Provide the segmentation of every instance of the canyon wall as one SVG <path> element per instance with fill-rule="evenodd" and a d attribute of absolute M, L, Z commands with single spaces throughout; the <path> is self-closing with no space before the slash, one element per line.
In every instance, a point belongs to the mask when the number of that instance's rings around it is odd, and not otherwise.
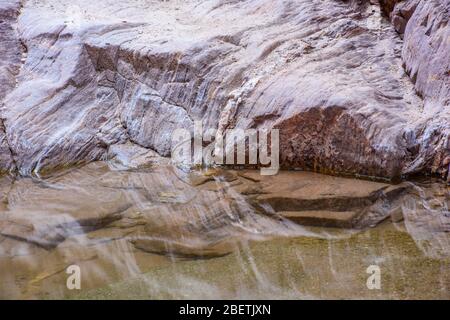
<path fill-rule="evenodd" d="M 15 88 L 16 84 L 16 78 L 20 70 L 22 62 L 22 57 L 21 53 L 22 48 L 17 28 L 17 19 L 20 12 L 20 1 L 14 1 L 0 0 L 0 5 L 0 91 L 0 106 L 3 106 L 3 101 L 7 94 Z M 12 155 L 12 150 L 6 136 L 6 130 L 3 119 L 0 112 L 0 172 L 7 171 L 13 171 L 16 167 Z"/>
<path fill-rule="evenodd" d="M 450 1 L 442 0 L 429 1 L 413 0 L 402 1 L 396 0 L 381 0 L 381 6 L 392 22 L 395 29 L 403 39 L 402 58 L 405 70 L 413 83 L 417 94 L 424 100 L 425 111 L 435 114 L 435 118 L 424 124 L 421 130 L 428 133 L 424 136 L 432 138 L 438 136 L 434 141 L 441 141 L 441 146 L 434 149 L 439 151 L 433 155 L 425 150 L 424 142 L 419 152 L 422 156 L 410 166 L 413 171 L 421 166 L 423 162 L 434 157 L 432 170 L 438 170 L 440 166 L 443 172 L 448 170 L 450 162 L 450 117 L 450 29 L 449 25 L 450 15 Z M 426 139 L 425 143 L 433 143 Z"/>
<path fill-rule="evenodd" d="M 10 1 L 0 0 L 2 71 L 0 79 L 0 168 L 4 171 L 16 171 L 24 175 L 105 158 L 110 147 L 130 141 L 165 156 L 170 156 L 172 132 L 178 128 L 191 128 L 195 120 L 201 120 L 204 128 L 215 128 L 220 132 L 233 128 L 280 128 L 280 160 L 283 168 L 299 168 L 324 172 L 392 178 L 413 173 L 438 173 L 445 177 L 450 163 L 450 74 L 450 28 L 448 23 L 450 0 L 395 1 L 293 0 L 286 1 L 258 0 L 224 0 L 158 1 L 144 0 Z"/>

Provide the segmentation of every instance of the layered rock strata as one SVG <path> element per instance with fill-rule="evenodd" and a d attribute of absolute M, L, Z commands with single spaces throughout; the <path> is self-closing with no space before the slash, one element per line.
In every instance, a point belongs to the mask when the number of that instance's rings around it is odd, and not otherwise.
<path fill-rule="evenodd" d="M 1 1 L 3 64 L 11 73 L 1 83 L 0 167 L 4 170 L 17 169 L 23 176 L 58 167 L 105 158 L 111 146 L 131 142 L 166 156 L 170 156 L 172 132 L 178 128 L 191 128 L 195 120 L 202 121 L 203 127 L 224 130 L 233 128 L 280 129 L 280 157 L 283 168 L 299 168 L 325 172 L 393 178 L 407 174 L 436 172 L 446 176 L 449 163 L 449 51 L 448 0 L 412 1 L 382 1 L 381 7 L 377 1 L 307 0 L 190 1 L 58 1 Z M 382 8 L 391 15 L 393 24 L 383 17 Z"/>

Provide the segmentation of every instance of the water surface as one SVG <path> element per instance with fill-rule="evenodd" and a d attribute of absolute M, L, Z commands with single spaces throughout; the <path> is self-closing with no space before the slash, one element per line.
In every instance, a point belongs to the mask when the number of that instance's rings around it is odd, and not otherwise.
<path fill-rule="evenodd" d="M 396 199 L 402 218 L 388 217 L 374 228 L 348 229 L 298 225 L 270 211 L 262 212 L 251 200 L 252 195 L 260 192 L 251 178 L 237 179 L 234 171 L 185 172 L 167 165 L 126 171 L 102 161 L 41 178 L 13 178 L 6 176 L 0 179 L 0 299 L 20 298 L 31 299 L 78 298 L 201 299 L 214 298 L 222 299 L 241 298 L 271 299 L 350 298 L 391 298 L 395 299 L 430 298 L 450 299 L 450 223 L 448 187 L 431 179 L 409 183 L 409 190 Z M 81 290 L 68 290 L 66 268 L 75 264 L 81 269 Z M 371 265 L 378 265 L 381 271 L 381 290 L 368 290 L 366 269 Z M 330 185 L 329 177 L 316 175 L 313 187 L 303 192 L 322 192 L 321 183 Z M 291 185 L 289 174 L 284 176 L 284 185 L 297 186 L 299 175 Z"/>

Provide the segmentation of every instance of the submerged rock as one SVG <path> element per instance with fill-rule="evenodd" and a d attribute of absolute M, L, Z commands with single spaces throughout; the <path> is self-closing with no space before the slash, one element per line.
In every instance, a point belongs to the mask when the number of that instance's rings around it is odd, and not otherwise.
<path fill-rule="evenodd" d="M 95 162 L 83 167 L 70 170 L 41 179 L 21 178 L 13 181 L 7 176 L 0 180 L 0 235 L 51 249 L 72 238 L 88 234 L 88 242 L 107 241 L 123 237 L 134 241 L 137 247 L 147 251 L 176 256 L 195 256 L 195 247 L 199 250 L 198 256 L 211 256 L 215 247 L 226 239 L 230 241 L 235 237 L 277 232 L 283 223 L 291 221 L 304 225 L 332 226 L 347 228 L 363 228 L 374 225 L 390 216 L 410 192 L 413 185 L 405 184 L 394 186 L 382 183 L 334 177 L 306 172 L 281 172 L 275 176 L 260 176 L 257 170 L 238 171 L 215 169 L 186 173 L 164 163 L 149 170 L 145 168 L 124 170 L 111 169 L 109 163 Z M 447 204 L 445 195 L 436 197 L 434 207 L 441 208 Z M 161 250 L 165 246 L 171 247 L 171 252 Z"/>
<path fill-rule="evenodd" d="M 427 181 L 395 185 L 302 172 L 282 171 L 277 176 L 261 176 L 257 170 L 241 171 L 214 169 L 189 174 L 169 165 L 160 164 L 150 168 L 111 168 L 111 163 L 96 162 L 52 174 L 44 179 L 0 177 L 0 256 L 1 281 L 0 297 L 27 297 L 46 296 L 59 297 L 72 293 L 63 285 L 68 277 L 64 270 L 70 265 L 77 264 L 83 269 L 83 286 L 84 290 L 146 272 L 151 269 L 172 270 L 171 278 L 177 275 L 173 268 L 195 264 L 206 266 L 210 263 L 228 267 L 227 259 L 236 259 L 237 266 L 247 262 L 252 265 L 251 272 L 237 272 L 253 279 L 256 271 L 270 261 L 280 269 L 298 275 L 297 265 L 282 258 L 290 255 L 307 270 L 313 270 L 319 259 L 327 259 L 331 271 L 336 274 L 336 261 L 328 255 L 334 252 L 345 262 L 349 264 L 348 254 L 352 253 L 359 257 L 364 268 L 358 266 L 364 281 L 356 281 L 359 288 L 366 280 L 365 270 L 369 262 L 377 263 L 407 255 L 407 261 L 416 263 L 410 273 L 425 272 L 432 278 L 441 273 L 422 268 L 418 260 L 436 263 L 439 271 L 450 256 L 450 198 L 449 189 L 441 183 Z M 266 257 L 269 261 L 254 265 L 253 249 L 259 242 L 262 248 L 261 257 Z M 396 221 L 395 226 L 388 221 L 375 228 L 368 228 L 390 217 Z M 207 268 L 208 275 L 224 274 L 228 272 L 213 272 Z M 270 251 L 265 250 L 270 243 L 276 243 Z M 391 231 L 378 238 L 386 227 Z M 347 228 L 364 228 L 364 230 L 344 230 Z M 392 274 L 399 275 L 396 264 Z M 341 228 L 317 228 L 313 226 L 337 227 Z M 169 288 L 169 282 L 164 282 L 163 288 Z M 353 274 L 344 268 L 346 276 Z M 409 246 L 404 247 L 404 236 Z"/>
<path fill-rule="evenodd" d="M 232 244 L 224 243 L 211 244 L 197 243 L 186 243 L 170 241 L 163 239 L 138 239 L 132 241 L 133 245 L 137 248 L 146 252 L 164 255 L 174 258 L 185 259 L 205 259 L 221 257 L 230 254 L 235 249 Z"/>
<path fill-rule="evenodd" d="M 303 225 L 319 226 L 326 227 L 353 228 L 353 223 L 358 217 L 358 213 L 353 211 L 327 211 L 323 210 L 309 211 L 282 211 L 278 213 L 282 217 Z"/>
<path fill-rule="evenodd" d="M 292 172 L 282 171 L 278 175 L 270 177 L 258 175 L 257 171 L 242 171 L 237 174 L 245 179 L 240 179 L 242 184 L 232 188 L 243 194 L 247 195 L 252 204 L 261 211 L 276 217 L 281 217 L 303 225 L 308 225 L 328 227 L 355 228 L 364 228 L 376 225 L 391 215 L 398 202 L 411 187 L 407 184 L 391 185 L 384 183 L 335 177 L 305 172 Z"/>
<path fill-rule="evenodd" d="M 418 172 L 439 172 L 445 175 L 447 168 L 449 124 L 448 25 L 448 0 L 421 1 L 413 11 L 412 1 L 381 1 L 386 11 L 403 13 L 402 19 L 393 17 L 394 27 L 382 16 L 377 1 L 299 0 L 276 2 L 269 0 L 231 1 L 122 1 L 48 0 L 38 2 L 25 2 L 21 12 L 19 0 L 0 4 L 0 16 L 8 17 L 2 25 L 1 47 L 9 52 L 1 64 L 13 71 L 7 81 L 0 80 L 2 107 L 0 114 L 4 125 L 0 127 L 0 167 L 5 171 L 15 166 L 24 175 L 50 168 L 105 158 L 111 146 L 129 141 L 166 156 L 170 155 L 172 132 L 178 128 L 191 128 L 194 120 L 202 120 L 204 128 L 223 130 L 233 128 L 280 128 L 280 152 L 282 167 L 391 178 Z M 27 50 L 19 71 L 15 57 L 24 53 L 23 48 Z M 405 33 L 403 42 L 393 28 Z"/>

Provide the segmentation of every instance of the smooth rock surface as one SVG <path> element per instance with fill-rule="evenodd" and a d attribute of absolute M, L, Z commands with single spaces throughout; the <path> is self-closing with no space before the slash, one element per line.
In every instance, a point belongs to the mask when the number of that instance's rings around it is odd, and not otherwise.
<path fill-rule="evenodd" d="M 25 49 L 7 45 L 14 57 L 27 52 L 19 73 L 12 71 L 14 82 L 2 80 L 1 94 L 2 106 L 0 114 L 4 129 L 0 131 L 0 166 L 4 171 L 16 167 L 24 176 L 47 169 L 105 158 L 110 146 L 130 141 L 165 156 L 170 154 L 172 132 L 178 128 L 191 128 L 194 120 L 202 120 L 204 128 L 216 128 L 219 133 L 231 128 L 280 128 L 281 166 L 319 171 L 391 178 L 418 172 L 438 172 L 445 176 L 450 160 L 448 146 L 449 124 L 448 57 L 448 0 L 421 1 L 406 25 L 403 42 L 387 19 L 383 19 L 378 1 L 304 0 L 277 1 L 265 0 L 231 1 L 130 1 L 45 0 L 41 1 L 1 1 L 0 15 L 10 17 L 6 26 L 2 22 L 2 48 L 11 41 L 21 42 Z M 18 62 L 14 59 L 3 59 L 9 69 L 15 70 Z M 6 82 L 17 84 L 12 92 Z M 424 17 L 430 17 L 425 28 Z"/>
<path fill-rule="evenodd" d="M 329 227 L 352 228 L 353 226 L 352 222 L 357 218 L 358 214 L 357 212 L 349 211 L 318 211 L 282 211 L 278 213 L 283 217 L 290 220 L 303 225 L 307 225 Z"/>
<path fill-rule="evenodd" d="M 106 162 L 94 162 L 87 165 L 55 172 L 44 178 L 14 177 L 6 175 L 0 178 L 0 298 L 44 298 L 69 296 L 77 293 L 66 288 L 66 267 L 76 264 L 83 270 L 82 294 L 117 281 L 160 270 L 170 279 L 148 278 L 155 283 L 141 283 L 147 292 L 165 290 L 172 297 L 194 297 L 225 293 L 227 297 L 240 296 L 243 282 L 254 281 L 246 290 L 248 297 L 256 297 L 254 292 L 268 294 L 266 276 L 260 277 L 263 267 L 279 281 L 271 280 L 269 288 L 284 287 L 286 274 L 298 275 L 303 268 L 317 277 L 317 270 L 328 269 L 335 278 L 326 278 L 340 286 L 360 271 L 361 277 L 350 282 L 359 289 L 365 282 L 367 264 L 380 263 L 391 268 L 385 275 L 398 276 L 397 282 L 378 298 L 400 294 L 409 297 L 448 297 L 448 273 L 443 272 L 448 265 L 450 254 L 450 189 L 435 179 L 397 185 L 336 177 L 307 172 L 282 172 L 275 176 L 261 176 L 258 170 L 239 171 L 216 169 L 188 172 L 159 162 L 153 155 L 149 158 L 129 151 L 141 149 L 127 143 L 110 151 L 117 155 Z M 200 276 L 201 282 L 192 282 L 192 276 L 183 277 L 178 268 L 186 268 L 198 275 L 199 270 L 210 276 L 240 275 L 236 284 L 225 281 L 232 289 L 221 285 L 217 292 L 204 291 L 211 289 L 207 276 Z M 324 285 L 312 278 L 306 286 L 301 278 L 298 287 L 313 293 Z M 417 282 L 408 290 L 404 290 L 403 283 L 408 284 L 404 275 L 415 275 Z M 347 292 L 346 296 L 361 297 L 358 290 L 356 295 L 352 289 L 336 288 L 338 293 Z M 432 291 L 420 290 L 425 286 L 423 279 L 433 282 Z M 290 297 L 299 297 L 299 293 L 280 290 Z M 124 294 L 132 295 L 136 292 L 130 288 Z M 257 246 L 264 251 L 255 254 Z M 128 167 L 137 158 L 141 160 Z"/>
<path fill-rule="evenodd" d="M 242 194 L 247 195 L 256 208 L 260 208 L 262 212 L 271 214 L 275 217 L 282 217 L 303 225 L 351 228 L 363 228 L 375 225 L 388 218 L 398 205 L 398 200 L 402 199 L 411 187 L 407 184 L 391 185 L 369 181 L 348 179 L 344 178 L 327 176 L 315 173 L 303 172 L 291 172 L 283 171 L 274 176 L 258 178 L 256 170 L 239 172 L 241 184 L 232 187 Z"/>

